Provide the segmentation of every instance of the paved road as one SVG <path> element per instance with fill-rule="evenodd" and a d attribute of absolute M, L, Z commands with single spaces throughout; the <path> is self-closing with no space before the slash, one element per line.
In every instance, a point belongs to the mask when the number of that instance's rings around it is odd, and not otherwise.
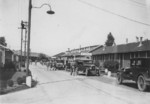
<path fill-rule="evenodd" d="M 70 76 L 70 73 L 63 71 L 47 71 L 45 67 L 38 64 L 37 66 L 32 65 L 30 68 L 33 74 L 33 78 L 37 80 L 38 80 L 38 85 L 34 88 L 32 88 L 25 90 L 0 96 L 0 103 L 3 104 L 9 103 L 22 104 L 73 104 L 149 104 L 150 100 L 149 98 L 150 94 L 150 93 L 142 92 L 137 91 L 139 90 L 135 90 L 124 88 L 119 86 L 114 83 L 108 84 L 106 80 L 106 83 L 98 79 L 103 77 L 96 77 L 76 76 Z"/>

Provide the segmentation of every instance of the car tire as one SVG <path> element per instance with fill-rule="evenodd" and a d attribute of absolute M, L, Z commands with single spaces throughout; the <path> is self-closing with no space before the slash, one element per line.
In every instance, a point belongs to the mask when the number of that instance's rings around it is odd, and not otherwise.
<path fill-rule="evenodd" d="M 137 86 L 140 91 L 146 91 L 147 87 L 146 82 L 144 76 L 140 75 L 141 76 L 138 76 L 137 82 Z"/>
<path fill-rule="evenodd" d="M 123 83 L 123 79 L 121 75 L 122 74 L 117 74 L 117 82 L 118 84 L 122 84 Z"/>

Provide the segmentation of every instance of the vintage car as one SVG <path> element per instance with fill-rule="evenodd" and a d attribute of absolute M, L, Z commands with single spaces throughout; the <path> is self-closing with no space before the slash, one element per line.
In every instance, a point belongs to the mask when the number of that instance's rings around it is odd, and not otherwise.
<path fill-rule="evenodd" d="M 93 63 L 92 64 L 90 60 L 89 62 L 80 61 L 80 63 L 79 61 L 77 65 L 78 69 L 77 74 L 81 74 L 80 73 L 87 75 L 85 76 L 94 75 L 98 75 L 99 76 L 100 75 L 100 71 L 98 67 L 96 67 Z"/>
<path fill-rule="evenodd" d="M 125 80 L 132 80 L 136 82 L 137 86 L 140 91 L 145 91 L 149 86 L 150 88 L 150 58 L 133 58 L 135 59 L 131 59 L 130 62 L 130 67 L 122 68 L 117 72 L 117 80 L 118 84 L 124 83 L 122 82 Z"/>
<path fill-rule="evenodd" d="M 64 68 L 63 60 L 57 60 L 56 63 L 56 69 L 61 70 L 65 69 Z"/>

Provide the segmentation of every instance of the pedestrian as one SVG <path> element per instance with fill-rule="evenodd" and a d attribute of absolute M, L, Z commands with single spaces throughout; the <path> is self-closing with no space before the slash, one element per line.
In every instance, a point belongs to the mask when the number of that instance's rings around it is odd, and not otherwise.
<path fill-rule="evenodd" d="M 47 64 L 47 68 L 49 71 L 50 67 L 50 61 L 48 61 Z"/>
<path fill-rule="evenodd" d="M 54 63 L 54 70 L 56 71 L 57 70 L 56 63 L 55 61 Z"/>
<path fill-rule="evenodd" d="M 52 70 L 52 62 L 50 62 L 50 70 Z"/>
<path fill-rule="evenodd" d="M 35 60 L 35 65 L 37 65 L 37 60 Z"/>
<path fill-rule="evenodd" d="M 74 60 L 71 65 L 71 73 L 70 74 L 74 76 L 76 75 L 76 62 Z"/>
<path fill-rule="evenodd" d="M 71 65 L 70 71 L 70 75 L 73 75 L 73 66 Z"/>

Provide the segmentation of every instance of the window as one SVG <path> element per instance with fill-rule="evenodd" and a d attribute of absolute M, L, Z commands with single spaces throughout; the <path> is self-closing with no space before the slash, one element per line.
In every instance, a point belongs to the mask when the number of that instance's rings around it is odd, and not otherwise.
<path fill-rule="evenodd" d="M 143 65 L 142 64 L 141 60 L 137 60 L 137 61 L 136 65 L 139 66 Z"/>
<path fill-rule="evenodd" d="M 132 66 L 135 66 L 136 65 L 136 61 L 134 59 L 131 63 Z"/>

